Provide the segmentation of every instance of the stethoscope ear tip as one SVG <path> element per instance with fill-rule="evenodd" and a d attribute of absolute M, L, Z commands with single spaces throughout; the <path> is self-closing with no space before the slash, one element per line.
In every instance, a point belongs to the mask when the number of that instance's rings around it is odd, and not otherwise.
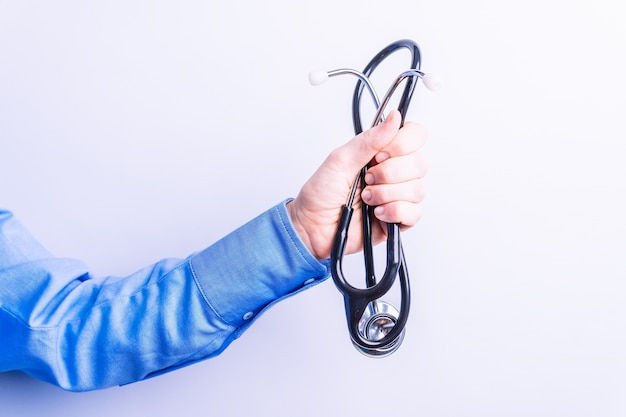
<path fill-rule="evenodd" d="M 425 86 L 430 90 L 434 92 L 437 91 L 442 88 L 442 86 L 443 82 L 441 78 L 435 74 L 430 73 L 426 73 L 422 78 L 423 81 Z"/>
<path fill-rule="evenodd" d="M 317 86 L 322 84 L 326 82 L 328 80 L 329 76 L 327 72 L 326 71 L 318 70 L 314 70 L 309 73 L 309 81 L 313 86 Z"/>

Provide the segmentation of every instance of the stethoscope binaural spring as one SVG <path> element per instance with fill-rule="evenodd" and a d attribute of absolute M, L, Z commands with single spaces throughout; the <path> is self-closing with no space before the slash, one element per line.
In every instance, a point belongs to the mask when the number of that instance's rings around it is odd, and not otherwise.
<path fill-rule="evenodd" d="M 366 288 L 358 288 L 351 285 L 345 278 L 342 265 L 357 190 L 366 186 L 364 178 L 370 165 L 361 168 L 354 181 L 345 204 L 342 209 L 331 251 L 331 273 L 334 283 L 343 295 L 350 337 L 354 346 L 362 353 L 371 357 L 382 357 L 390 355 L 398 349 L 404 338 L 406 324 L 410 307 L 410 283 L 398 224 L 387 224 L 387 242 L 386 246 L 387 260 L 383 276 L 378 280 L 375 274 L 372 238 L 372 229 L 373 207 L 361 202 L 361 210 L 363 245 L 366 281 Z M 437 90 L 440 85 L 439 79 L 420 71 L 421 57 L 418 45 L 412 40 L 400 40 L 389 45 L 380 51 L 369 63 L 362 72 L 351 69 L 340 69 L 329 71 L 315 71 L 308 74 L 311 84 L 318 85 L 335 76 L 349 74 L 358 77 L 352 100 L 352 115 L 355 134 L 360 134 L 363 130 L 361 120 L 360 107 L 363 90 L 367 89 L 377 109 L 372 126 L 383 122 L 383 113 L 397 88 L 406 81 L 405 87 L 399 102 L 398 109 L 404 121 L 417 81 L 421 78 L 428 89 Z M 370 80 L 371 74 L 389 55 L 400 49 L 408 49 L 411 54 L 411 66 L 398 76 L 381 101 L 378 96 Z M 400 285 L 401 305 L 399 312 L 392 304 L 380 300 L 393 286 L 398 276 Z"/>

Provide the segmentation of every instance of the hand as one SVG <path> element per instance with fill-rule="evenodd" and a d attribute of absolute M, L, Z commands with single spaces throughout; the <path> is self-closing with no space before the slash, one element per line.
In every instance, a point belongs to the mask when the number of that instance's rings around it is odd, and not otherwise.
<path fill-rule="evenodd" d="M 427 138 L 426 130 L 418 124 L 407 122 L 400 130 L 401 116 L 395 109 L 383 123 L 365 131 L 331 153 L 310 179 L 304 185 L 296 198 L 287 205 L 293 224 L 306 246 L 317 259 L 325 259 L 329 257 L 341 210 L 341 206 L 345 204 L 354 179 L 362 167 L 372 161 L 372 166 L 367 173 L 365 190 L 359 190 L 360 196 L 356 202 L 345 253 L 354 253 L 362 249 L 360 199 L 375 207 L 375 219 L 372 223 L 372 239 L 375 244 L 386 239 L 387 223 L 399 223 L 402 230 L 415 226 L 421 215 L 420 203 L 424 195 L 422 179 L 427 169 L 426 163 L 419 150 Z"/>

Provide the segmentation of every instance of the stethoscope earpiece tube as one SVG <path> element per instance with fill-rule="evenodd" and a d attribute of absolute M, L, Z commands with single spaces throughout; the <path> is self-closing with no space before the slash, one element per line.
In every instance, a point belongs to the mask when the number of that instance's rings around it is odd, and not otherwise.
<path fill-rule="evenodd" d="M 336 286 L 343 295 L 350 337 L 354 346 L 365 355 L 373 357 L 383 357 L 395 352 L 403 341 L 410 308 L 410 287 L 407 267 L 400 236 L 399 224 L 387 224 L 387 259 L 384 274 L 378 281 L 375 277 L 372 242 L 372 230 L 373 208 L 362 201 L 361 208 L 363 243 L 363 253 L 365 264 L 366 288 L 357 288 L 348 283 L 342 269 L 342 262 L 348 239 L 348 233 L 354 210 L 353 206 L 360 183 L 365 188 L 364 176 L 369 166 L 364 166 L 356 177 L 352 186 L 346 204 L 342 207 L 331 251 L 331 275 Z M 357 135 L 363 131 L 360 113 L 360 106 L 363 89 L 367 88 L 377 109 L 373 125 L 380 123 L 383 119 L 383 113 L 392 96 L 399 85 L 406 80 L 406 84 L 398 105 L 403 123 L 417 82 L 421 78 L 429 89 L 439 88 L 440 81 L 432 76 L 428 77 L 419 69 L 421 57 L 417 44 L 410 40 L 400 40 L 389 45 L 378 53 L 368 64 L 362 72 L 351 69 L 341 69 L 325 72 L 316 71 L 309 74 L 310 83 L 317 86 L 331 77 L 344 74 L 356 75 L 359 79 L 353 93 L 352 110 L 354 130 Z M 408 49 L 411 53 L 411 68 L 400 74 L 389 89 L 381 103 L 370 81 L 369 77 L 382 61 L 398 49 Z M 380 300 L 394 284 L 399 277 L 401 302 L 399 311 L 390 304 Z"/>
<path fill-rule="evenodd" d="M 371 75 L 378 66 L 381 63 L 390 55 L 400 49 L 404 48 L 409 50 L 411 54 L 411 61 L 410 68 L 414 70 L 419 70 L 421 65 L 421 54 L 418 45 L 412 40 L 405 39 L 394 42 L 383 49 L 370 61 L 363 71 L 363 73 L 368 80 Z M 357 135 L 363 131 L 360 113 L 360 107 L 361 97 L 365 81 L 361 78 L 357 83 L 353 94 L 352 107 L 354 130 Z M 408 81 L 400 100 L 398 109 L 402 116 L 403 122 L 408 109 L 417 81 L 416 77 L 411 77 Z M 377 107 L 382 107 L 378 103 Z"/>

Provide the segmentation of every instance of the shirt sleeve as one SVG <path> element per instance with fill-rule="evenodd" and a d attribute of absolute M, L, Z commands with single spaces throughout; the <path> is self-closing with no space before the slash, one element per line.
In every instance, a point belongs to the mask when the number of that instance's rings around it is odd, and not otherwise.
<path fill-rule="evenodd" d="M 9 211 L 0 211 L 0 371 L 18 370 L 71 391 L 83 391 L 131 383 L 217 355 L 253 323 L 260 314 L 277 302 L 326 279 L 328 275 L 328 264 L 315 259 L 306 248 L 293 228 L 283 202 L 267 211 L 209 247 L 184 259 L 165 259 L 126 277 L 92 277 L 83 263 L 78 260 L 55 258 L 33 239 Z"/>

